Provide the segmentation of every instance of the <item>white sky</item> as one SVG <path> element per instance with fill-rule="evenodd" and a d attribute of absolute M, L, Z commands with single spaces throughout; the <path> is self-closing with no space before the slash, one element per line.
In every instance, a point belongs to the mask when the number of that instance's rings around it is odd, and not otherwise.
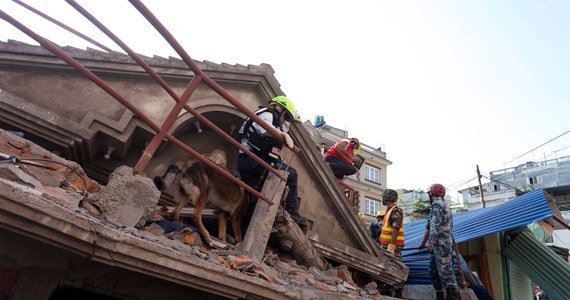
<path fill-rule="evenodd" d="M 194 59 L 245 65 L 271 64 L 284 92 L 294 102 L 301 117 L 313 121 L 316 114 L 323 115 L 328 125 L 344 129 L 367 145 L 383 148 L 392 164 L 388 169 L 388 188 L 425 189 L 432 183 L 439 182 L 453 190 L 476 184 L 476 164 L 485 176 L 491 171 L 515 166 L 526 161 L 549 159 L 570 155 L 570 1 L 381 1 L 234 1 L 174 1 L 142 0 Z M 108 27 L 132 49 L 143 55 L 178 56 L 128 1 L 122 0 L 77 1 Z M 70 45 L 80 48 L 95 47 L 55 26 L 9 0 L 0 0 L 0 9 L 33 30 L 61 45 Z M 117 51 L 122 51 L 64 1 L 24 0 L 30 5 Z M 38 44 L 6 22 L 0 19 L 0 40 L 14 39 L 32 44 Z M 558 139 L 537 147 L 562 134 Z"/>

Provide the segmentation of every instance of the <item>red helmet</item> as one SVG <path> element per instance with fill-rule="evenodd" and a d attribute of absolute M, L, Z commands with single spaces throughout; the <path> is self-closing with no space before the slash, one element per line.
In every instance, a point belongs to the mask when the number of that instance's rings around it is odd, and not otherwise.
<path fill-rule="evenodd" d="M 441 184 L 437 183 L 430 185 L 428 192 L 430 194 L 430 198 L 431 196 L 438 197 L 442 197 L 445 195 L 446 191 L 445 187 Z"/>

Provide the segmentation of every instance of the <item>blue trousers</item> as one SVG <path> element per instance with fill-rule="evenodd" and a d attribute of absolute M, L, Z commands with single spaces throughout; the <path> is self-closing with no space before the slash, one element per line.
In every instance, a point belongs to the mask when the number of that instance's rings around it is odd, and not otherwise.
<path fill-rule="evenodd" d="M 266 175 L 267 170 L 263 166 L 253 159 L 245 154 L 240 154 L 237 164 L 237 169 L 240 174 L 241 180 L 258 191 L 261 191 Z M 273 161 L 274 168 L 281 170 L 286 170 L 289 174 L 285 185 L 290 189 L 285 200 L 285 209 L 290 213 L 298 213 L 298 186 L 297 188 L 298 175 L 296 169 L 280 161 Z"/>

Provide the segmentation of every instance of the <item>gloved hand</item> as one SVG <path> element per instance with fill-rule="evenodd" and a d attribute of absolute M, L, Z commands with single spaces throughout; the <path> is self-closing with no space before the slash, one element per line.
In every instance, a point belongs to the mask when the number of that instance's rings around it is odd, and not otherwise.
<path fill-rule="evenodd" d="M 353 164 L 356 168 L 360 170 L 361 167 L 363 163 L 362 157 L 360 155 L 356 155 L 352 158 Z"/>
<path fill-rule="evenodd" d="M 396 246 L 395 244 L 389 244 L 387 248 L 387 249 L 390 253 L 390 254 L 394 255 L 395 254 Z"/>
<path fill-rule="evenodd" d="M 292 149 L 294 147 L 294 143 L 292 139 L 287 133 L 283 133 L 284 138 L 285 142 L 285 144 L 288 148 Z"/>

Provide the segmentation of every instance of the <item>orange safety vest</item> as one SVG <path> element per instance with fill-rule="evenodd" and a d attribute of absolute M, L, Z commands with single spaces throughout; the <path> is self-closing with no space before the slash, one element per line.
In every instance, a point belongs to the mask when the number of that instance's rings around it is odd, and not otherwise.
<path fill-rule="evenodd" d="M 390 220 L 391 214 L 394 209 L 400 209 L 395 205 L 389 209 L 384 217 L 382 224 L 382 228 L 381 233 L 379 240 L 381 244 L 390 244 L 391 242 L 393 229 L 390 224 Z M 399 246 L 405 246 L 404 237 L 404 220 L 402 219 L 397 238 L 395 244 Z"/>

